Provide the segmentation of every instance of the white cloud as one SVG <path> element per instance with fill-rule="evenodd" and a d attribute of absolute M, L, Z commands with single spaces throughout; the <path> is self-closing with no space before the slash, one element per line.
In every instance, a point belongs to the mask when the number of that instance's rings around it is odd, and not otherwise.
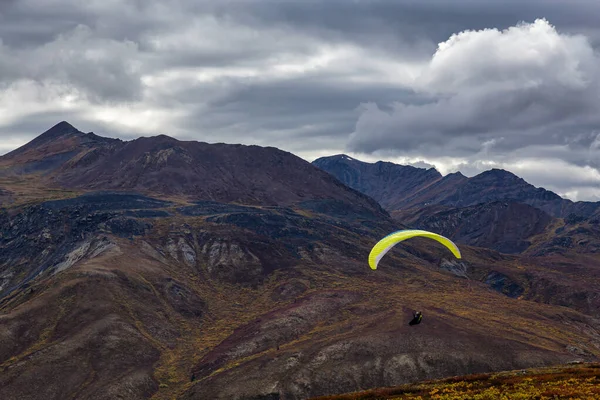
<path fill-rule="evenodd" d="M 437 51 L 414 83 L 414 89 L 428 95 L 429 101 L 423 104 L 393 103 L 391 112 L 383 112 L 376 103 L 365 104 L 349 142 L 350 150 L 370 152 L 383 148 L 394 148 L 401 152 L 424 151 L 431 148 L 438 153 L 442 147 L 455 154 L 469 154 L 499 136 L 503 137 L 504 144 L 512 148 L 555 141 L 561 136 L 574 134 L 569 130 L 583 122 L 600 126 L 600 118 L 595 112 L 600 104 L 599 76 L 599 59 L 584 37 L 561 34 L 545 20 L 541 19 L 529 24 L 521 24 L 503 31 L 492 29 L 463 32 L 440 44 Z M 499 145 L 499 152 L 506 149 Z"/>
<path fill-rule="evenodd" d="M 598 133 L 600 122 L 600 59 L 584 36 L 560 33 L 547 20 L 539 19 L 532 23 L 522 23 L 504 30 L 490 29 L 462 31 L 439 45 L 437 50 L 413 84 L 414 89 L 429 99 L 421 104 L 397 102 L 390 107 L 391 111 L 384 111 L 378 103 L 363 104 L 354 132 L 350 137 L 348 149 L 357 153 L 375 153 L 383 149 L 407 156 L 419 155 L 438 160 L 444 155 L 455 162 L 438 162 L 439 169 L 448 171 L 460 167 L 467 173 L 493 167 L 504 167 L 538 184 L 556 188 L 572 197 L 597 191 L 566 190 L 575 185 L 588 185 L 599 188 L 600 145 Z"/>
<path fill-rule="evenodd" d="M 22 79 L 23 80 L 17 80 L 0 92 L 0 125 L 9 125 L 27 117 L 27 115 L 55 111 L 69 112 L 75 110 L 83 110 L 84 106 L 77 101 L 78 97 L 77 91 L 65 85 L 55 84 L 44 84 Z"/>
<path fill-rule="evenodd" d="M 70 87 L 79 96 L 93 100 L 132 100 L 139 99 L 141 94 L 140 75 L 141 62 L 136 44 L 128 41 L 123 42 L 95 37 L 93 32 L 90 28 L 81 25 L 66 33 L 59 35 L 56 39 L 33 50 L 27 49 L 12 49 L 6 46 L 0 47 L 0 72 L 0 82 L 9 87 L 16 81 L 29 80 L 41 85 Z"/>
<path fill-rule="evenodd" d="M 543 86 L 558 86 L 567 89 L 585 89 L 595 76 L 597 71 L 595 55 L 586 37 L 581 35 L 574 36 L 561 34 L 545 19 L 539 19 L 530 24 L 522 23 L 502 31 L 495 29 L 486 29 L 478 31 L 465 31 L 452 35 L 447 41 L 440 43 L 436 52 L 416 83 L 418 88 L 434 93 L 455 95 L 464 91 L 496 91 L 503 92 Z"/>

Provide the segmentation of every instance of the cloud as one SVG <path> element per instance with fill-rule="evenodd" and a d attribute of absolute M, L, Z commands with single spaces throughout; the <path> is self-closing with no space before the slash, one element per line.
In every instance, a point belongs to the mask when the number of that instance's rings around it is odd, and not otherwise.
<path fill-rule="evenodd" d="M 444 156 L 464 159 L 462 169 L 480 170 L 481 160 L 489 160 L 482 164 L 489 167 L 491 161 L 506 166 L 525 177 L 528 173 L 539 184 L 557 187 L 557 181 L 572 185 L 592 173 L 594 178 L 581 182 L 600 189 L 597 169 L 600 165 L 598 128 L 600 124 L 600 59 L 585 36 L 561 33 L 544 18 L 530 23 L 522 23 L 504 30 L 490 29 L 463 31 L 452 36 L 440 45 L 411 87 L 426 100 L 420 104 L 400 102 L 392 103 L 390 111 L 383 111 L 377 103 L 364 103 L 347 149 L 356 153 L 393 152 L 397 155 L 437 157 Z M 524 160 L 529 160 L 526 167 L 520 168 Z M 556 169 L 559 173 L 545 173 Z"/>
<path fill-rule="evenodd" d="M 519 159 L 559 160 L 578 168 L 596 167 L 600 164 L 597 107 L 597 57 L 594 50 L 600 45 L 599 3 L 585 0 L 477 1 L 308 0 L 304 1 L 246 0 L 201 1 L 115 0 L 9 0 L 0 2 L 0 143 L 0 154 L 26 142 L 60 120 L 68 120 L 82 130 L 124 138 L 163 133 L 189 140 L 216 141 L 277 146 L 306 158 L 353 150 L 358 158 L 366 155 L 419 165 L 432 164 L 442 171 L 464 168 L 468 173 L 495 164 L 509 165 Z M 565 192 L 574 193 L 566 180 L 554 182 Z"/>
<path fill-rule="evenodd" d="M 413 83 L 413 89 L 429 100 L 423 104 L 394 103 L 391 112 L 384 112 L 373 102 L 364 106 L 349 142 L 350 150 L 371 152 L 381 148 L 395 147 L 400 151 L 439 151 L 442 146 L 452 155 L 464 155 L 471 154 L 485 144 L 488 152 L 511 150 L 529 145 L 562 143 L 570 135 L 584 131 L 590 125 L 598 125 L 600 119 L 595 111 L 599 105 L 599 59 L 584 36 L 561 34 L 545 20 L 540 19 L 530 24 L 521 24 L 503 31 L 492 29 L 462 32 L 441 43 L 430 61 Z M 498 136 L 503 140 L 494 146 L 488 146 Z"/>
<path fill-rule="evenodd" d="M 55 40 L 32 50 L 13 49 L 0 43 L 0 84 L 6 88 L 24 81 L 33 82 L 43 87 L 55 88 L 59 86 L 63 88 L 60 97 L 71 96 L 79 96 L 96 101 L 124 101 L 139 100 L 142 88 L 140 82 L 140 61 L 137 57 L 137 46 L 131 42 L 122 42 L 94 37 L 93 32 L 87 27 L 80 25 L 65 34 L 58 35 Z"/>

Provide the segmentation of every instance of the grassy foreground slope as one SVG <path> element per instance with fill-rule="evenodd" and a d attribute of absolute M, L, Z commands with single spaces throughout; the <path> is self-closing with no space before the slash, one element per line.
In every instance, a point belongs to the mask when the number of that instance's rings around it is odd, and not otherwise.
<path fill-rule="evenodd" d="M 426 399 L 499 399 L 596 399 L 600 398 L 600 364 L 596 363 L 560 366 L 503 372 L 487 374 L 477 374 L 404 385 L 392 388 L 386 388 L 334 396 L 318 397 L 313 400 L 325 400 Z"/>

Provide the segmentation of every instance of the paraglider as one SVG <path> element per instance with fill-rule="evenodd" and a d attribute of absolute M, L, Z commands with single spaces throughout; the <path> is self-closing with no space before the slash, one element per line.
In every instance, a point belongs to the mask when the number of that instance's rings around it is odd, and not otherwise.
<path fill-rule="evenodd" d="M 380 240 L 372 249 L 369 255 L 368 261 L 370 266 L 373 270 L 377 269 L 378 264 L 385 254 L 398 243 L 404 240 L 416 237 L 424 237 L 438 241 L 440 243 L 450 250 L 455 257 L 459 259 L 461 258 L 461 254 L 456 244 L 447 238 L 438 234 L 432 232 L 421 230 L 403 230 L 392 233 Z M 410 326 L 418 325 L 422 322 L 423 314 L 419 311 L 413 312 L 413 318 L 409 323 Z"/>
<path fill-rule="evenodd" d="M 432 232 L 421 230 L 402 230 L 393 233 L 380 240 L 372 249 L 369 255 L 368 261 L 370 266 L 373 270 L 377 269 L 379 262 L 388 251 L 398 243 L 404 240 L 416 237 L 426 237 L 437 241 L 442 244 L 450 250 L 456 258 L 460 259 L 461 255 L 460 251 L 454 242 L 443 236 Z"/>
<path fill-rule="evenodd" d="M 419 311 L 417 311 L 413 313 L 413 321 L 412 319 L 409 323 L 410 326 L 416 325 L 420 323 L 423 317 L 422 313 Z"/>

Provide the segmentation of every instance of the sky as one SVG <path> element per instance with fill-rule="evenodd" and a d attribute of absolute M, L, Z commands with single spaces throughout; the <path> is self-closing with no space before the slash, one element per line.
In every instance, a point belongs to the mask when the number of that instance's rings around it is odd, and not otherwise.
<path fill-rule="evenodd" d="M 443 174 L 460 171 L 469 177 L 491 168 L 503 168 L 572 200 L 600 200 L 600 24 L 600 3 L 596 0 L 321 0 L 199 0 L 85 0 L 0 0 L 0 154 L 13 150 L 64 119 L 85 132 L 125 139 L 164 134 L 184 140 L 253 144 L 279 147 L 311 161 L 318 157 L 342 153 L 366 161 L 384 160 L 419 166 L 434 166 Z"/>

